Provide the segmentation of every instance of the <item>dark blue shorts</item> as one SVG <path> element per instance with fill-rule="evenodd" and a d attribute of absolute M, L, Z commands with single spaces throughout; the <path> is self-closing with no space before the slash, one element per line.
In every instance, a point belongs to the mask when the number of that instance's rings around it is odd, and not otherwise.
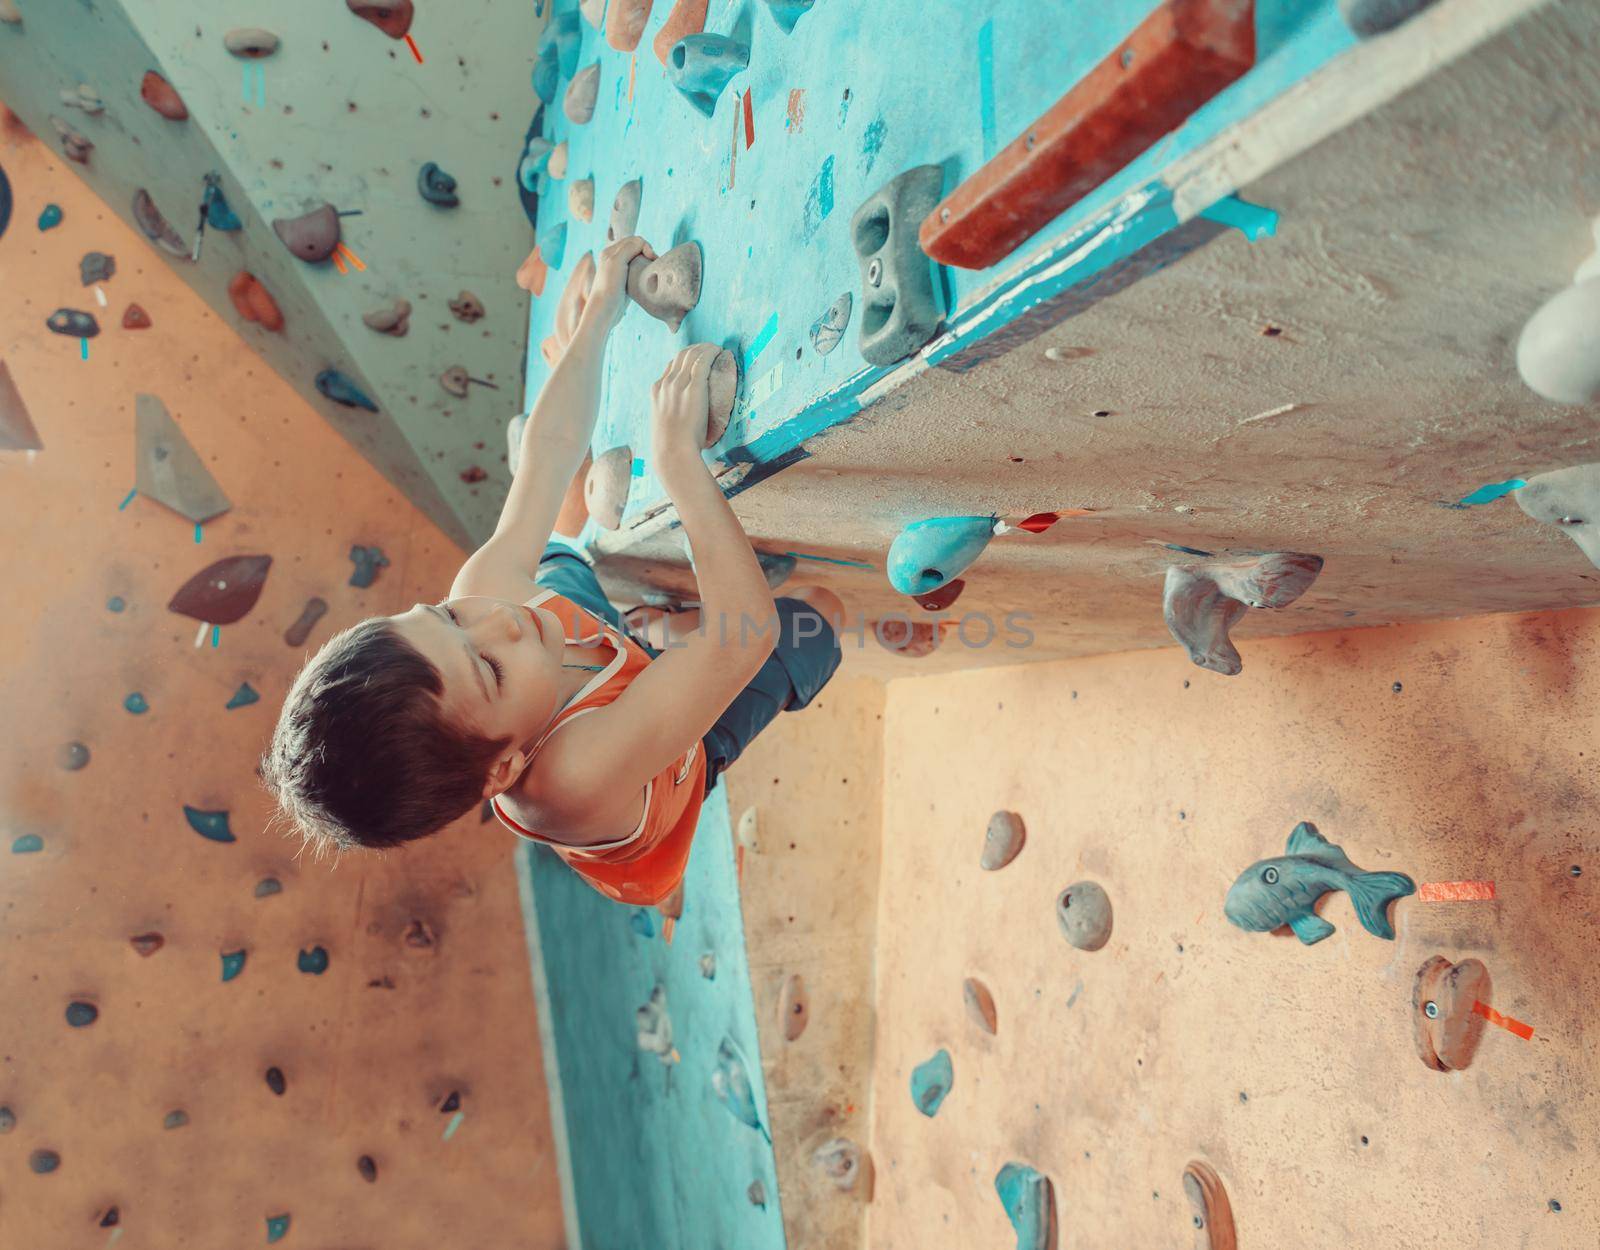
<path fill-rule="evenodd" d="M 804 709 L 828 682 L 841 661 L 841 648 L 830 623 L 802 600 L 784 597 L 775 600 L 781 631 L 774 650 L 748 685 L 723 712 L 703 740 L 707 758 L 706 790 L 710 790 L 723 770 L 736 760 L 758 733 L 782 711 Z M 552 543 L 542 554 L 535 583 L 565 597 L 631 636 L 620 612 L 608 601 L 593 569 L 570 548 Z M 653 657 L 661 652 L 636 639 Z"/>

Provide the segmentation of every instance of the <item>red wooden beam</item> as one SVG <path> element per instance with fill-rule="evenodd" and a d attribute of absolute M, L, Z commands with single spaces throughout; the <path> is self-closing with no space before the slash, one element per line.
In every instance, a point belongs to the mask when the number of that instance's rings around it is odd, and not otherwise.
<path fill-rule="evenodd" d="M 918 238 L 925 253 L 941 263 L 975 270 L 990 267 L 1078 200 L 1129 163 L 1255 64 L 1255 0 L 1167 0 L 1107 57 L 1024 132 L 941 201 L 921 224 Z"/>

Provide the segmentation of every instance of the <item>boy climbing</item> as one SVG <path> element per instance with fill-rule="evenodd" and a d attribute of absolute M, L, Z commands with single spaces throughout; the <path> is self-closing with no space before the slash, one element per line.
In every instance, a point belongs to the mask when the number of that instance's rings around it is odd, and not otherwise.
<path fill-rule="evenodd" d="M 714 344 L 680 350 L 651 389 L 653 470 L 675 506 L 693 551 L 700 608 L 660 617 L 642 641 L 608 600 L 575 538 L 584 525 L 583 476 L 597 415 L 604 346 L 625 308 L 628 262 L 655 253 L 636 235 L 613 243 L 601 254 L 582 314 L 528 418 L 510 490 L 494 535 L 460 568 L 446 600 L 358 623 L 330 639 L 294 679 L 260 770 L 264 783 L 310 845 L 321 849 L 387 848 L 438 832 L 489 799 L 499 820 L 523 837 L 547 843 L 596 889 L 626 904 L 649 905 L 668 896 L 681 878 L 704 794 L 776 713 L 807 706 L 837 668 L 843 611 L 837 596 L 817 586 L 774 600 L 748 539 L 702 458 Z"/>

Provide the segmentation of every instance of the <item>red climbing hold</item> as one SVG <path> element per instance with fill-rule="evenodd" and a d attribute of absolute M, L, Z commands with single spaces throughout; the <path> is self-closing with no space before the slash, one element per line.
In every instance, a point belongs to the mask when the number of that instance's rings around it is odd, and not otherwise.
<path fill-rule="evenodd" d="M 162 75 L 152 70 L 146 72 L 141 83 L 141 97 L 153 110 L 169 120 L 180 121 L 188 119 L 189 113 L 178 93 Z"/>
<path fill-rule="evenodd" d="M 123 315 L 121 323 L 124 329 L 134 330 L 150 328 L 153 323 L 148 313 L 138 303 L 130 303 Z"/>
<path fill-rule="evenodd" d="M 284 317 L 276 302 L 260 281 L 247 271 L 240 271 L 228 284 L 228 293 L 236 311 L 246 320 L 261 324 L 263 328 L 273 332 L 280 331 L 284 325 Z"/>
<path fill-rule="evenodd" d="M 709 0 L 678 0 L 653 41 L 653 50 L 662 64 L 667 65 L 674 46 L 686 36 L 703 32 L 708 8 Z"/>
<path fill-rule="evenodd" d="M 410 30 L 414 14 L 412 0 L 347 0 L 347 6 L 351 12 L 377 27 L 392 39 L 398 40 L 404 38 Z"/>
<path fill-rule="evenodd" d="M 266 555 L 227 557 L 205 567 L 190 578 L 177 592 L 167 606 L 170 610 L 213 625 L 231 624 L 241 619 L 252 610 L 258 600 L 273 559 Z"/>

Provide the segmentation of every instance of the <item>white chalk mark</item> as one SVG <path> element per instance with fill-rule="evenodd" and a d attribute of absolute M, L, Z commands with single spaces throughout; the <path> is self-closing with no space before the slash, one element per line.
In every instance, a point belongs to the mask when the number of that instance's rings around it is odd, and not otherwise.
<path fill-rule="evenodd" d="M 1273 418 L 1298 409 L 1302 405 L 1291 402 L 1256 414 L 1239 421 L 1240 425 Z"/>
<path fill-rule="evenodd" d="M 194 643 L 195 649 L 202 647 L 207 631 L 210 627 L 208 623 L 201 622 Z"/>
<path fill-rule="evenodd" d="M 108 300 L 102 288 L 98 284 L 94 288 L 96 298 L 102 309 L 108 305 Z"/>

